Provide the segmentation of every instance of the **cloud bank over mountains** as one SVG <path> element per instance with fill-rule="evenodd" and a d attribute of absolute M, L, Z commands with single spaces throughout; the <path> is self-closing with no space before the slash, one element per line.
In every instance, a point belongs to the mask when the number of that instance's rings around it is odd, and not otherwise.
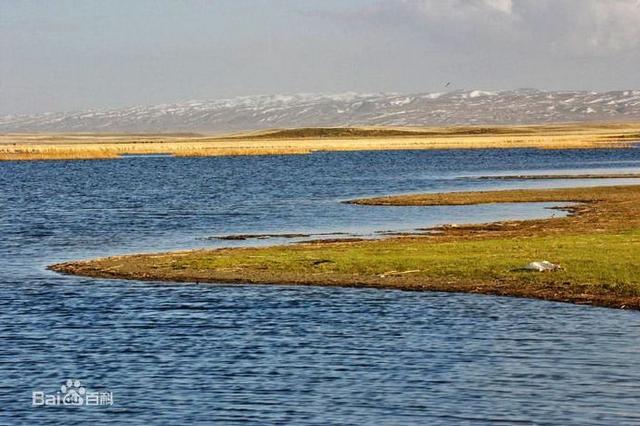
<path fill-rule="evenodd" d="M 637 49 L 640 45 L 640 0 L 635 0 L 385 0 L 363 8 L 350 16 L 377 23 L 384 22 L 391 25 L 411 23 L 413 30 L 423 30 L 428 42 L 446 42 L 451 48 L 484 50 L 494 48 L 536 52 L 547 52 L 552 55 L 593 56 L 609 56 L 625 51 Z"/>
<path fill-rule="evenodd" d="M 334 0 L 312 1 L 288 0 L 218 0 L 214 1 L 136 0 L 47 0 L 47 8 L 37 1 L 0 1 L 0 115 L 115 108 L 131 105 L 148 105 L 192 99 L 218 99 L 259 94 L 286 93 L 338 93 L 348 91 L 363 93 L 419 93 L 480 88 L 503 90 L 532 87 L 548 90 L 622 91 L 640 89 L 640 0 Z"/>

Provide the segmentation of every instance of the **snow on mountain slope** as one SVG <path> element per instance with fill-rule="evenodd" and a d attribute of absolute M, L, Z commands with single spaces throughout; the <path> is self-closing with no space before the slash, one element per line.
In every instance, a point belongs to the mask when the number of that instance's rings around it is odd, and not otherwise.
<path fill-rule="evenodd" d="M 286 127 L 366 125 L 414 126 L 432 125 L 525 124 L 583 121 L 640 121 L 640 91 L 587 92 L 579 91 L 548 92 L 531 89 L 521 89 L 508 91 L 492 92 L 478 90 L 415 94 L 367 94 L 347 93 L 331 95 L 305 94 L 242 97 L 210 101 L 191 101 L 180 103 L 67 113 L 52 113 L 0 116 L 0 132 L 175 132 L 184 131 L 207 132 L 224 132 Z"/>

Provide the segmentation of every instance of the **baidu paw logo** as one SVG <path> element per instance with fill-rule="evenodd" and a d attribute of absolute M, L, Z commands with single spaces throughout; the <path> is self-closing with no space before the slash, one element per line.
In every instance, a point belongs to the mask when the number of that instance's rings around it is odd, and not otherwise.
<path fill-rule="evenodd" d="M 84 406 L 112 406 L 114 401 L 112 392 L 105 389 L 100 390 L 90 389 L 85 386 L 78 379 L 67 379 L 57 392 L 50 394 L 40 391 L 32 391 L 32 406 L 36 407 L 45 406 L 69 406 L 73 407 Z"/>
<path fill-rule="evenodd" d="M 64 405 L 83 405 L 83 397 L 86 393 L 86 389 L 82 386 L 80 381 L 76 379 L 77 380 L 68 379 L 65 384 L 61 385 L 61 391 Z"/>

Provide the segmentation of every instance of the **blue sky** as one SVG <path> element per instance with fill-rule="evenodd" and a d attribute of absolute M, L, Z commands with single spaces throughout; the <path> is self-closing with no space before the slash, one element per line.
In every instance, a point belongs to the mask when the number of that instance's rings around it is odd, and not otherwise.
<path fill-rule="evenodd" d="M 636 0 L 209 0 L 40 0 L 0 0 L 0 114 L 74 110 L 260 94 L 306 92 L 417 92 L 440 91 L 448 80 L 454 88 L 509 89 L 519 87 L 602 90 L 640 88 L 640 3 Z"/>

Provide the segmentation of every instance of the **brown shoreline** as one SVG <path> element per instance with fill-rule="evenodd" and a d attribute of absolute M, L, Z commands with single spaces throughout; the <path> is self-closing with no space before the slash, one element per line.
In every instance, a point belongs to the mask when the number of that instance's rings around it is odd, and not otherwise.
<path fill-rule="evenodd" d="M 558 201 L 580 203 L 569 207 L 569 217 L 472 225 L 448 226 L 439 228 L 436 234 L 384 238 L 378 240 L 321 242 L 259 248 L 232 248 L 121 256 L 51 265 L 49 269 L 63 273 L 90 277 L 155 281 L 210 283 L 285 284 L 361 287 L 423 291 L 462 292 L 531 298 L 618 308 L 640 309 L 640 186 L 607 187 L 430 194 L 390 197 L 355 201 L 363 205 L 457 205 L 498 202 Z M 561 262 L 565 270 L 551 273 L 528 273 L 515 271 L 524 261 L 544 260 Z"/>
<path fill-rule="evenodd" d="M 60 160 L 89 159 L 114 159 L 126 156 L 163 154 L 178 157 L 228 156 L 249 155 L 303 155 L 317 152 L 338 151 L 380 151 L 458 149 L 510 149 L 517 148 L 540 149 L 595 149 L 625 148 L 636 144 L 640 137 L 640 123 L 567 123 L 548 125 L 422 127 L 359 127 L 279 129 L 224 135 L 176 134 L 134 134 L 100 133 L 32 134 L 22 133 L 0 134 L 0 161 Z"/>
<path fill-rule="evenodd" d="M 640 173 L 608 173 L 598 174 L 593 173 L 589 174 L 559 174 L 555 175 L 551 174 L 543 175 L 504 175 L 482 176 L 473 176 L 470 178 L 481 180 L 549 180 L 560 179 L 564 180 L 583 179 L 640 179 Z"/>

